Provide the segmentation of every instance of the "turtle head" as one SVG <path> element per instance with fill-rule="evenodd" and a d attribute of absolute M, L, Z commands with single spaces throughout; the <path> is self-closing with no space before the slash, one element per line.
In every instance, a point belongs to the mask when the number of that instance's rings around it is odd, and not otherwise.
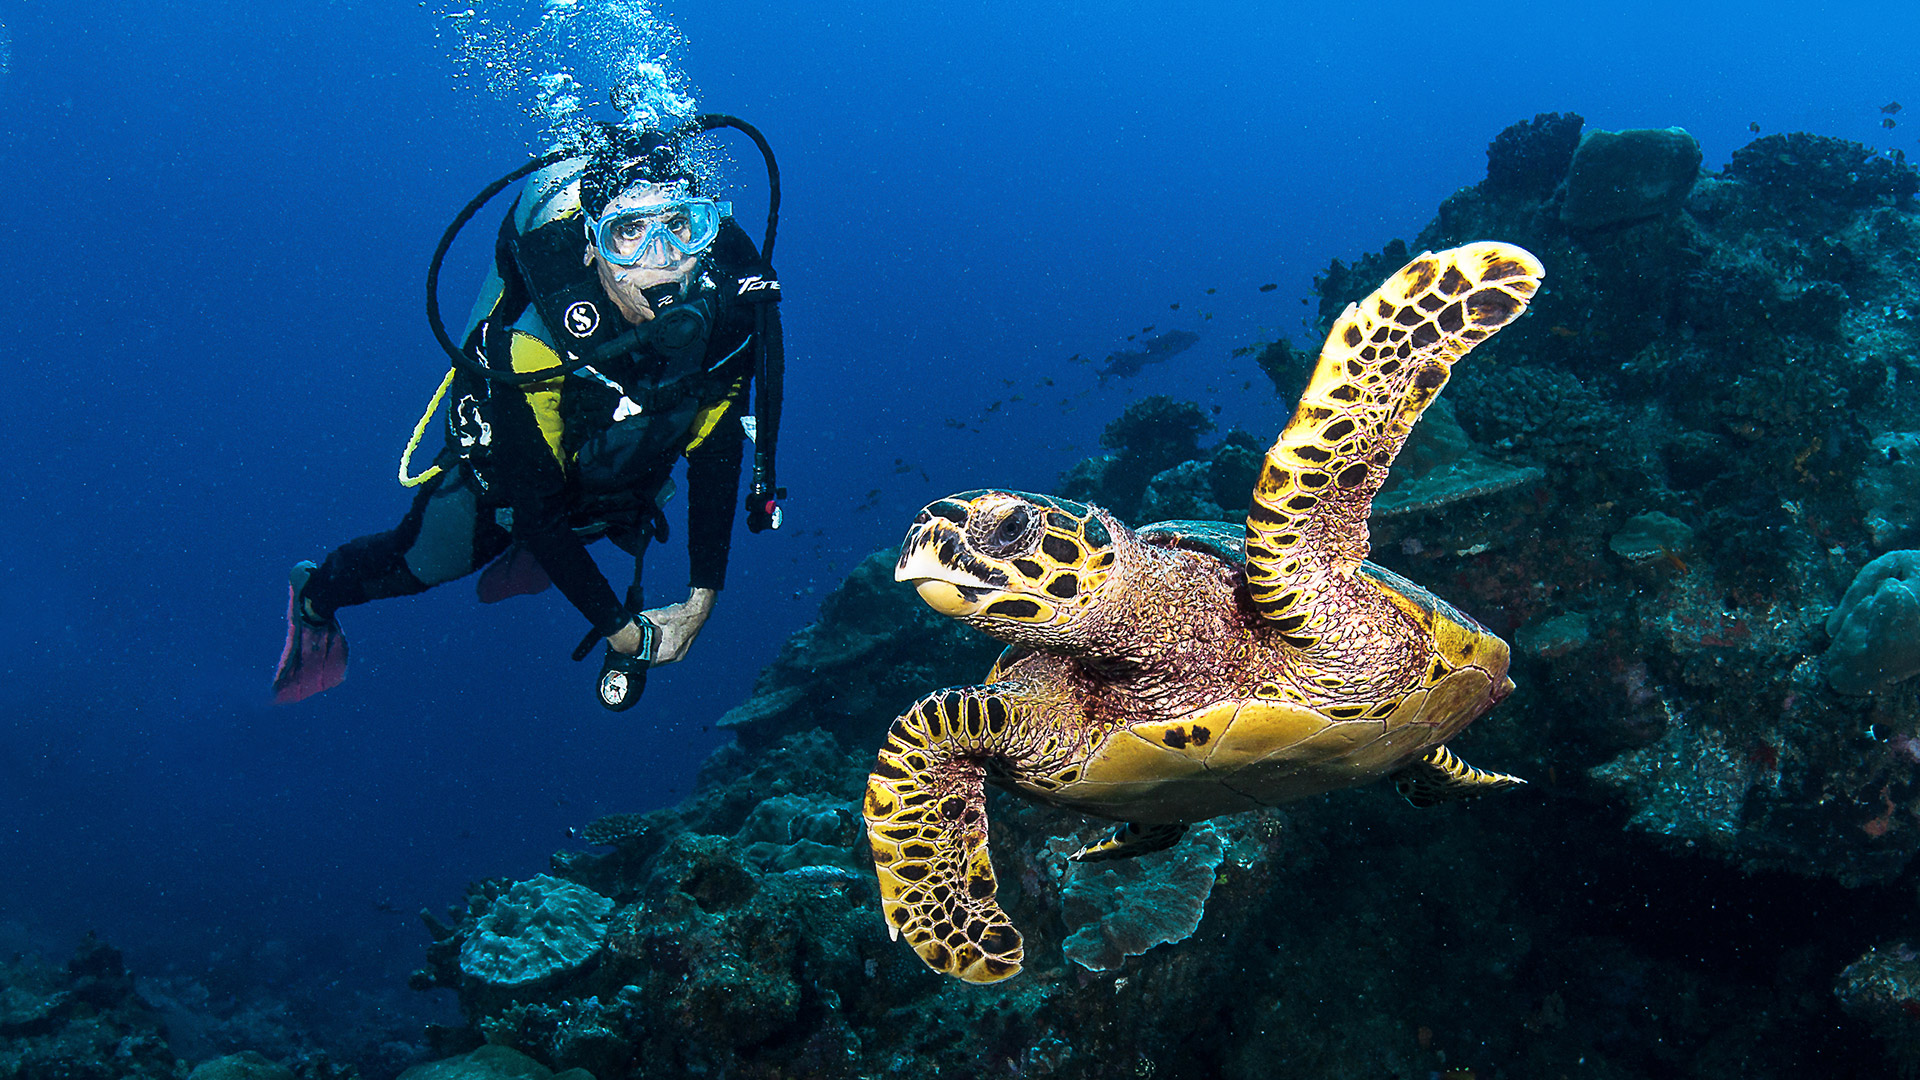
<path fill-rule="evenodd" d="M 1097 507 L 1045 496 L 1002 490 L 979 490 L 956 494 L 927 505 L 916 518 L 903 544 L 895 580 L 912 582 L 922 598 L 936 610 L 1011 643 L 1043 648 L 1073 643 L 1077 623 L 1102 600 L 1116 557 L 1115 532 L 1125 528 Z"/>

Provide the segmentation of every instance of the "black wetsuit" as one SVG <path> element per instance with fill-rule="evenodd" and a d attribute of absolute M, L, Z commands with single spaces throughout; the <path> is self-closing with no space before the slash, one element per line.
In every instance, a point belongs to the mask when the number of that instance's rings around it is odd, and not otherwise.
<path fill-rule="evenodd" d="M 688 539 L 691 587 L 718 590 L 724 586 L 743 455 L 749 383 L 755 372 L 754 310 L 733 300 L 735 278 L 753 272 L 760 262 L 752 241 L 729 219 L 692 280 L 709 313 L 705 341 L 673 351 L 649 343 L 561 380 L 555 409 L 551 381 L 519 389 L 461 371 L 453 384 L 442 473 L 421 486 L 408 513 L 393 530 L 354 539 L 331 553 L 302 591 L 320 617 L 341 607 L 415 593 L 474 572 L 516 544 L 535 556 L 552 581 L 598 632 L 611 636 L 643 605 L 639 570 L 647 541 L 666 537 L 666 520 L 658 505 L 679 457 L 688 458 Z M 532 340 L 548 349 L 542 367 L 553 362 L 553 340 L 505 240 L 517 217 L 509 213 L 495 271 L 505 282 L 489 316 L 472 328 L 466 345 L 502 367 Z M 623 604 L 585 547 L 604 535 L 636 557 L 634 583 Z M 579 227 L 577 215 L 550 225 L 562 265 Z M 547 421 L 559 423 L 558 456 L 536 413 L 535 399 L 543 399 Z M 597 291 L 605 317 L 628 329 L 602 291 Z M 777 308 L 765 312 L 770 336 L 778 336 Z"/>

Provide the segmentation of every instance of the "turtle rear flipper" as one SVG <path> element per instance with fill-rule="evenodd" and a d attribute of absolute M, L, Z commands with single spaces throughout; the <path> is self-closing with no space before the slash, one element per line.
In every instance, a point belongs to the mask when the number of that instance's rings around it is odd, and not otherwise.
<path fill-rule="evenodd" d="M 1177 823 L 1144 825 L 1137 823 L 1128 823 L 1121 826 L 1107 839 L 1087 844 L 1068 857 L 1074 861 L 1086 862 L 1107 861 L 1140 856 L 1172 847 L 1183 837 L 1188 828 L 1187 824 Z"/>
<path fill-rule="evenodd" d="M 1252 605 L 1296 646 L 1307 649 L 1318 643 L 1316 628 L 1344 605 L 1344 594 L 1357 587 L 1352 574 L 1369 552 L 1367 522 L 1372 500 L 1416 421 L 1448 380 L 1451 364 L 1524 311 L 1544 272 L 1537 259 L 1520 247 L 1485 241 L 1416 258 L 1362 302 L 1350 306 L 1334 324 L 1293 418 L 1268 452 L 1253 493 L 1246 526 L 1247 573 Z"/>
<path fill-rule="evenodd" d="M 1017 716 L 1016 685 L 941 690 L 927 696 L 892 723 L 869 781 L 863 809 L 890 934 L 903 936 L 932 969 L 975 983 L 998 982 L 1019 972 L 1024 954 L 1022 938 L 995 900 L 997 883 L 989 856 L 984 781 L 989 761 L 1016 769 L 1027 763 L 1007 744 Z"/>
<path fill-rule="evenodd" d="M 1469 765 L 1441 744 L 1432 748 L 1418 761 L 1392 774 L 1397 792 L 1416 808 L 1427 808 L 1443 802 L 1458 800 L 1527 784 L 1525 780 L 1515 776 L 1482 770 Z"/>

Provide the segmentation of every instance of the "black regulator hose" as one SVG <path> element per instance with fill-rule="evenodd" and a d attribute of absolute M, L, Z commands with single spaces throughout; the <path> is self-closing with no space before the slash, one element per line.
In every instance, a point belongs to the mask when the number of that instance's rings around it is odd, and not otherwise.
<path fill-rule="evenodd" d="M 768 172 L 769 194 L 768 210 L 764 239 L 760 251 L 762 262 L 771 265 L 781 198 L 780 178 L 776 160 L 769 143 L 757 128 L 735 116 L 714 113 L 697 116 L 683 131 L 694 127 L 696 134 L 727 127 L 741 131 L 751 139 L 762 154 Z"/>
<path fill-rule="evenodd" d="M 460 231 L 491 200 L 509 186 L 536 171 L 582 155 L 578 149 L 558 150 L 534 159 L 493 182 L 467 203 L 446 229 L 430 261 L 427 276 L 426 315 L 432 334 L 457 368 L 473 375 L 509 385 L 524 386 L 576 370 L 596 357 L 570 364 L 561 364 L 525 372 L 496 368 L 469 354 L 450 338 L 443 320 L 438 299 L 439 276 L 445 256 Z M 769 183 L 768 213 L 761 258 L 770 267 L 781 197 L 777 164 L 770 145 L 758 129 L 735 116 L 713 113 L 697 116 L 668 135 L 670 141 L 731 127 L 746 134 L 761 152 L 767 168 Z"/>
<path fill-rule="evenodd" d="M 469 355 L 450 338 L 441 315 L 437 292 L 440 273 L 445 256 L 462 228 L 493 198 L 507 187 L 536 171 L 576 156 L 573 152 L 564 150 L 553 152 L 530 161 L 490 184 L 465 205 L 445 231 L 430 261 L 427 276 L 426 315 L 432 334 L 457 368 L 478 376 L 521 386 L 551 376 L 558 368 L 528 373 L 528 378 L 521 378 L 522 373 L 496 370 Z"/>

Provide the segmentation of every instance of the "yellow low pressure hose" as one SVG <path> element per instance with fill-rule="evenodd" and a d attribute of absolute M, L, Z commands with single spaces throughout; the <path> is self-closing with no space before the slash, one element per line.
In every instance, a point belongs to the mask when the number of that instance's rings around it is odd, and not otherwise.
<path fill-rule="evenodd" d="M 425 411 L 415 425 L 400 462 L 398 477 L 400 484 L 405 487 L 415 487 L 441 474 L 444 470 L 438 465 L 432 466 L 417 476 L 409 476 L 411 457 L 421 442 L 428 427 L 446 395 L 455 377 L 455 369 L 450 368 L 437 389 Z"/>

